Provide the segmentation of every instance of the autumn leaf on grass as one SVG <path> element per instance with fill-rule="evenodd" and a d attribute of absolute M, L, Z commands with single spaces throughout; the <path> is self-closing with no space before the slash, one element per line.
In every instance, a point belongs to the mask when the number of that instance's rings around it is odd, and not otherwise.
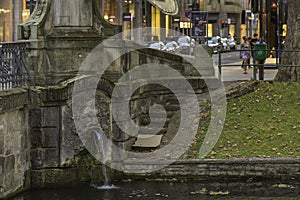
<path fill-rule="evenodd" d="M 285 184 L 280 183 L 280 184 L 271 185 L 274 187 L 283 188 L 290 188 L 294 189 L 295 187 L 291 185 Z"/>
<path fill-rule="evenodd" d="M 220 191 L 211 191 L 208 193 L 212 196 L 223 195 L 229 195 L 229 191 L 224 191 L 226 192 Z"/>
<path fill-rule="evenodd" d="M 279 149 L 276 148 L 272 148 L 272 151 L 277 151 Z"/>
<path fill-rule="evenodd" d="M 209 191 L 205 188 L 203 188 L 203 189 L 192 192 L 189 193 L 193 195 L 198 194 L 207 194 L 208 192 Z"/>

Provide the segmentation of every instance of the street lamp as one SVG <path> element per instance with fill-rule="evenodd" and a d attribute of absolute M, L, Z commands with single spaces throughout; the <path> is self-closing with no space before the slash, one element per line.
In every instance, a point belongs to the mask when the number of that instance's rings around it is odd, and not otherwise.
<path fill-rule="evenodd" d="M 273 24 L 277 24 L 277 6 L 278 8 L 277 2 L 273 1 L 271 4 L 270 15 L 271 13 L 271 21 Z"/>

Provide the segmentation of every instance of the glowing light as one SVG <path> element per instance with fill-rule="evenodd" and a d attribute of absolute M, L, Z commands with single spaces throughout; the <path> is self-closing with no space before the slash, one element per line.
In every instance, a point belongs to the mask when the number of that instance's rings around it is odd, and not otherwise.
<path fill-rule="evenodd" d="M 1 9 L 0 8 L 0 13 L 9 13 L 10 11 L 11 10 Z"/>

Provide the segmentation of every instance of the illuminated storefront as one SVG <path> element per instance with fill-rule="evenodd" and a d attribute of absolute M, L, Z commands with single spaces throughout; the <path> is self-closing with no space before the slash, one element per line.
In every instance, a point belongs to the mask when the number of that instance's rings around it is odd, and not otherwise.
<path fill-rule="evenodd" d="M 16 41 L 17 39 L 17 28 L 19 23 L 26 21 L 26 20 L 30 15 L 30 10 L 26 8 L 26 0 L 21 1 L 7 0 L 1 0 L 0 3 L 0 41 L 3 42 L 7 42 Z"/>
<path fill-rule="evenodd" d="M 112 24 L 118 25 L 122 25 L 124 30 L 131 30 L 135 28 L 145 27 L 149 27 L 153 28 L 151 32 L 143 33 L 143 37 L 148 38 L 153 38 L 153 36 L 157 36 L 159 40 L 163 40 L 169 33 L 162 30 L 163 29 L 175 29 L 172 25 L 174 17 L 166 13 L 163 13 L 161 8 L 155 4 L 155 1 L 145 0 L 138 1 L 136 0 L 95 0 L 97 6 L 103 18 L 107 21 Z M 29 18 L 30 14 L 30 10 L 29 3 L 36 0 L 0 0 L 0 42 L 8 42 L 17 40 L 17 28 L 19 24 L 25 21 Z M 186 23 L 182 26 L 186 27 Z M 132 39 L 131 35 L 128 39 Z"/>
<path fill-rule="evenodd" d="M 12 25 L 12 2 L 10 1 L 0 1 L 0 40 L 1 42 L 10 41 L 11 35 L 13 31 L 12 28 L 11 23 Z"/>
<path fill-rule="evenodd" d="M 162 13 L 161 9 L 157 6 L 152 5 L 155 3 L 145 0 L 138 1 L 134 0 L 124 0 L 120 1 L 114 0 L 100 0 L 96 3 L 101 14 L 105 20 L 112 24 L 116 24 L 123 25 L 123 30 L 126 31 L 134 29 L 132 28 L 151 27 L 153 32 L 149 33 L 143 33 L 143 36 L 146 40 L 155 37 L 162 41 L 169 33 L 162 30 L 164 29 L 172 29 L 172 16 Z M 131 40 L 133 36 L 128 35 L 124 37 Z"/>

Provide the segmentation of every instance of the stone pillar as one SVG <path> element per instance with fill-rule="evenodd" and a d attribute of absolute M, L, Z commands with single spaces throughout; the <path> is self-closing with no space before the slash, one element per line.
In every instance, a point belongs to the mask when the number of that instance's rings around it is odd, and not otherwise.
<path fill-rule="evenodd" d="M 17 33 L 18 25 L 19 24 L 22 22 L 22 8 L 23 4 L 22 1 L 17 0 L 13 0 L 13 13 L 14 17 L 13 20 L 13 24 L 12 31 L 13 29 L 12 41 L 16 41 L 18 37 Z"/>
<path fill-rule="evenodd" d="M 143 18 L 142 5 L 142 1 L 138 0 L 135 0 L 134 3 L 134 9 L 135 13 L 134 20 L 134 28 L 141 28 L 142 28 L 143 24 Z M 142 30 L 141 32 L 140 29 L 139 30 L 139 31 L 135 31 L 136 34 L 133 36 L 135 41 L 141 42 L 142 40 Z"/>
<path fill-rule="evenodd" d="M 90 0 L 89 2 L 84 0 L 53 0 L 53 9 L 55 10 L 54 15 L 54 26 L 59 27 L 59 26 L 78 27 L 91 27 L 92 25 L 92 15 L 93 17 L 92 10 L 92 3 Z"/>
<path fill-rule="evenodd" d="M 116 2 L 117 4 L 117 17 L 116 15 L 117 19 L 117 24 L 122 25 L 123 23 L 123 19 L 124 5 L 124 1 L 118 1 Z"/>
<path fill-rule="evenodd" d="M 111 25 L 102 18 L 97 8 L 96 0 L 37 0 L 36 8 L 30 17 L 27 21 L 19 25 L 18 32 L 18 36 L 19 40 L 24 40 L 28 41 L 28 56 L 26 56 L 26 63 L 36 84 L 44 86 L 53 85 L 70 78 L 74 77 L 82 62 L 90 51 L 105 38 L 121 31 L 121 27 Z"/>

